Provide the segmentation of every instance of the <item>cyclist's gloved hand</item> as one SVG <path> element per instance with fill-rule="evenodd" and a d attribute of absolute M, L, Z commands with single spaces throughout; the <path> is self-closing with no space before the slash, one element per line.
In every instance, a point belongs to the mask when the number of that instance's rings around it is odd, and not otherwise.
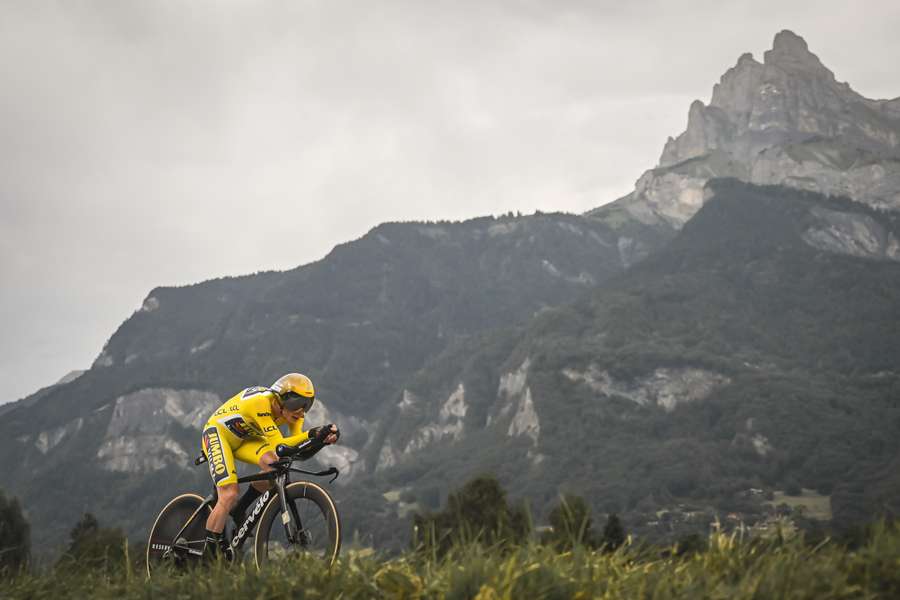
<path fill-rule="evenodd" d="M 275 451 L 276 455 L 280 458 L 293 455 L 296 449 L 291 446 L 283 444 L 277 444 Z"/>
<path fill-rule="evenodd" d="M 336 425 L 332 424 L 330 425 L 331 435 L 326 441 L 327 444 L 333 444 L 337 442 L 340 437 L 340 430 Z M 330 438 L 333 437 L 333 439 Z"/>
<path fill-rule="evenodd" d="M 333 424 L 328 424 L 328 425 L 312 428 L 308 431 L 309 439 L 315 439 L 326 444 L 333 444 L 339 439 L 340 433 L 337 427 Z"/>

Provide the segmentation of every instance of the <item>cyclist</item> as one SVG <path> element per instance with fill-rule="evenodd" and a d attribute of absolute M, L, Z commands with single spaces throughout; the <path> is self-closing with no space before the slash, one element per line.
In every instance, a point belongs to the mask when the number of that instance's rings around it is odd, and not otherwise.
<path fill-rule="evenodd" d="M 203 430 L 202 445 L 217 492 L 217 501 L 207 520 L 205 554 L 211 558 L 220 552 L 226 554 L 231 552 L 222 535 L 229 513 L 240 524 L 244 519 L 244 513 L 269 486 L 270 482 L 253 482 L 238 502 L 237 472 L 234 459 L 257 465 L 264 471 L 272 470 L 271 463 L 277 460 L 276 448 L 280 444 L 295 445 L 314 437 L 332 445 L 339 437 L 339 429 L 333 424 L 302 430 L 303 420 L 315 401 L 315 392 L 312 382 L 307 376 L 297 373 L 290 373 L 281 377 L 269 388 L 258 386 L 245 389 L 221 405 L 210 417 Z M 278 426 L 284 424 L 289 425 L 290 435 L 284 438 Z"/>

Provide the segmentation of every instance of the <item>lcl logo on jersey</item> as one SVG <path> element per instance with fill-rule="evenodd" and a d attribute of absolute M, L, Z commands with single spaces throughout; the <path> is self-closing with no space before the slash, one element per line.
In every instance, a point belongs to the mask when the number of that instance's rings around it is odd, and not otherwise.
<path fill-rule="evenodd" d="M 209 467 L 211 475 L 217 482 L 225 476 L 227 469 L 225 464 L 221 441 L 215 427 L 210 427 L 204 431 L 202 439 L 204 450 L 209 462 Z"/>

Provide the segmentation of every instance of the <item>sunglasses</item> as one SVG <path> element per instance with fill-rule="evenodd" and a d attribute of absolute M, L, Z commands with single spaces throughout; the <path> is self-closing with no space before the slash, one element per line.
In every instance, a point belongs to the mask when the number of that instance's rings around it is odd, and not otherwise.
<path fill-rule="evenodd" d="M 288 411 L 293 412 L 303 409 L 306 413 L 309 411 L 314 402 L 315 398 L 303 396 L 294 392 L 288 392 L 281 395 L 282 406 Z"/>

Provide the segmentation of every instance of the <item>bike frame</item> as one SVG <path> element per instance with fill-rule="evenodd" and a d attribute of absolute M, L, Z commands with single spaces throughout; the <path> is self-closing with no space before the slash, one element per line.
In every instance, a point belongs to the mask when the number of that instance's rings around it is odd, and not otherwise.
<path fill-rule="evenodd" d="M 261 481 L 274 481 L 274 485 L 265 491 L 254 504 L 253 509 L 236 530 L 229 544 L 233 550 L 238 551 L 248 538 L 253 526 L 270 500 L 273 491 L 278 495 L 281 507 L 282 519 L 289 542 L 305 545 L 306 539 L 301 535 L 304 530 L 299 516 L 294 505 L 287 502 L 285 489 L 290 482 L 290 471 L 315 476 L 323 476 L 334 475 L 331 481 L 337 478 L 339 471 L 333 467 L 316 473 L 292 467 L 293 458 L 287 457 L 272 463 L 274 470 L 242 477 L 237 480 L 237 484 Z M 166 556 L 177 548 L 195 555 L 202 555 L 204 551 L 177 546 L 176 542 L 202 511 L 208 506 L 212 506 L 218 497 L 215 489 L 197 508 L 174 537 Z"/>
<path fill-rule="evenodd" d="M 230 542 L 231 547 L 235 550 L 239 550 L 243 545 L 262 511 L 268 503 L 273 490 L 282 498 L 282 508 L 284 513 L 284 495 L 285 487 L 289 481 L 288 472 L 272 475 L 266 473 L 238 479 L 238 483 L 250 483 L 254 481 L 265 481 L 274 479 L 275 485 L 266 490 L 253 504 L 253 508 L 242 523 L 236 529 Z M 212 501 L 212 495 L 207 500 Z M 291 542 L 295 541 L 290 537 Z M 293 526 L 292 522 L 289 527 Z"/>

